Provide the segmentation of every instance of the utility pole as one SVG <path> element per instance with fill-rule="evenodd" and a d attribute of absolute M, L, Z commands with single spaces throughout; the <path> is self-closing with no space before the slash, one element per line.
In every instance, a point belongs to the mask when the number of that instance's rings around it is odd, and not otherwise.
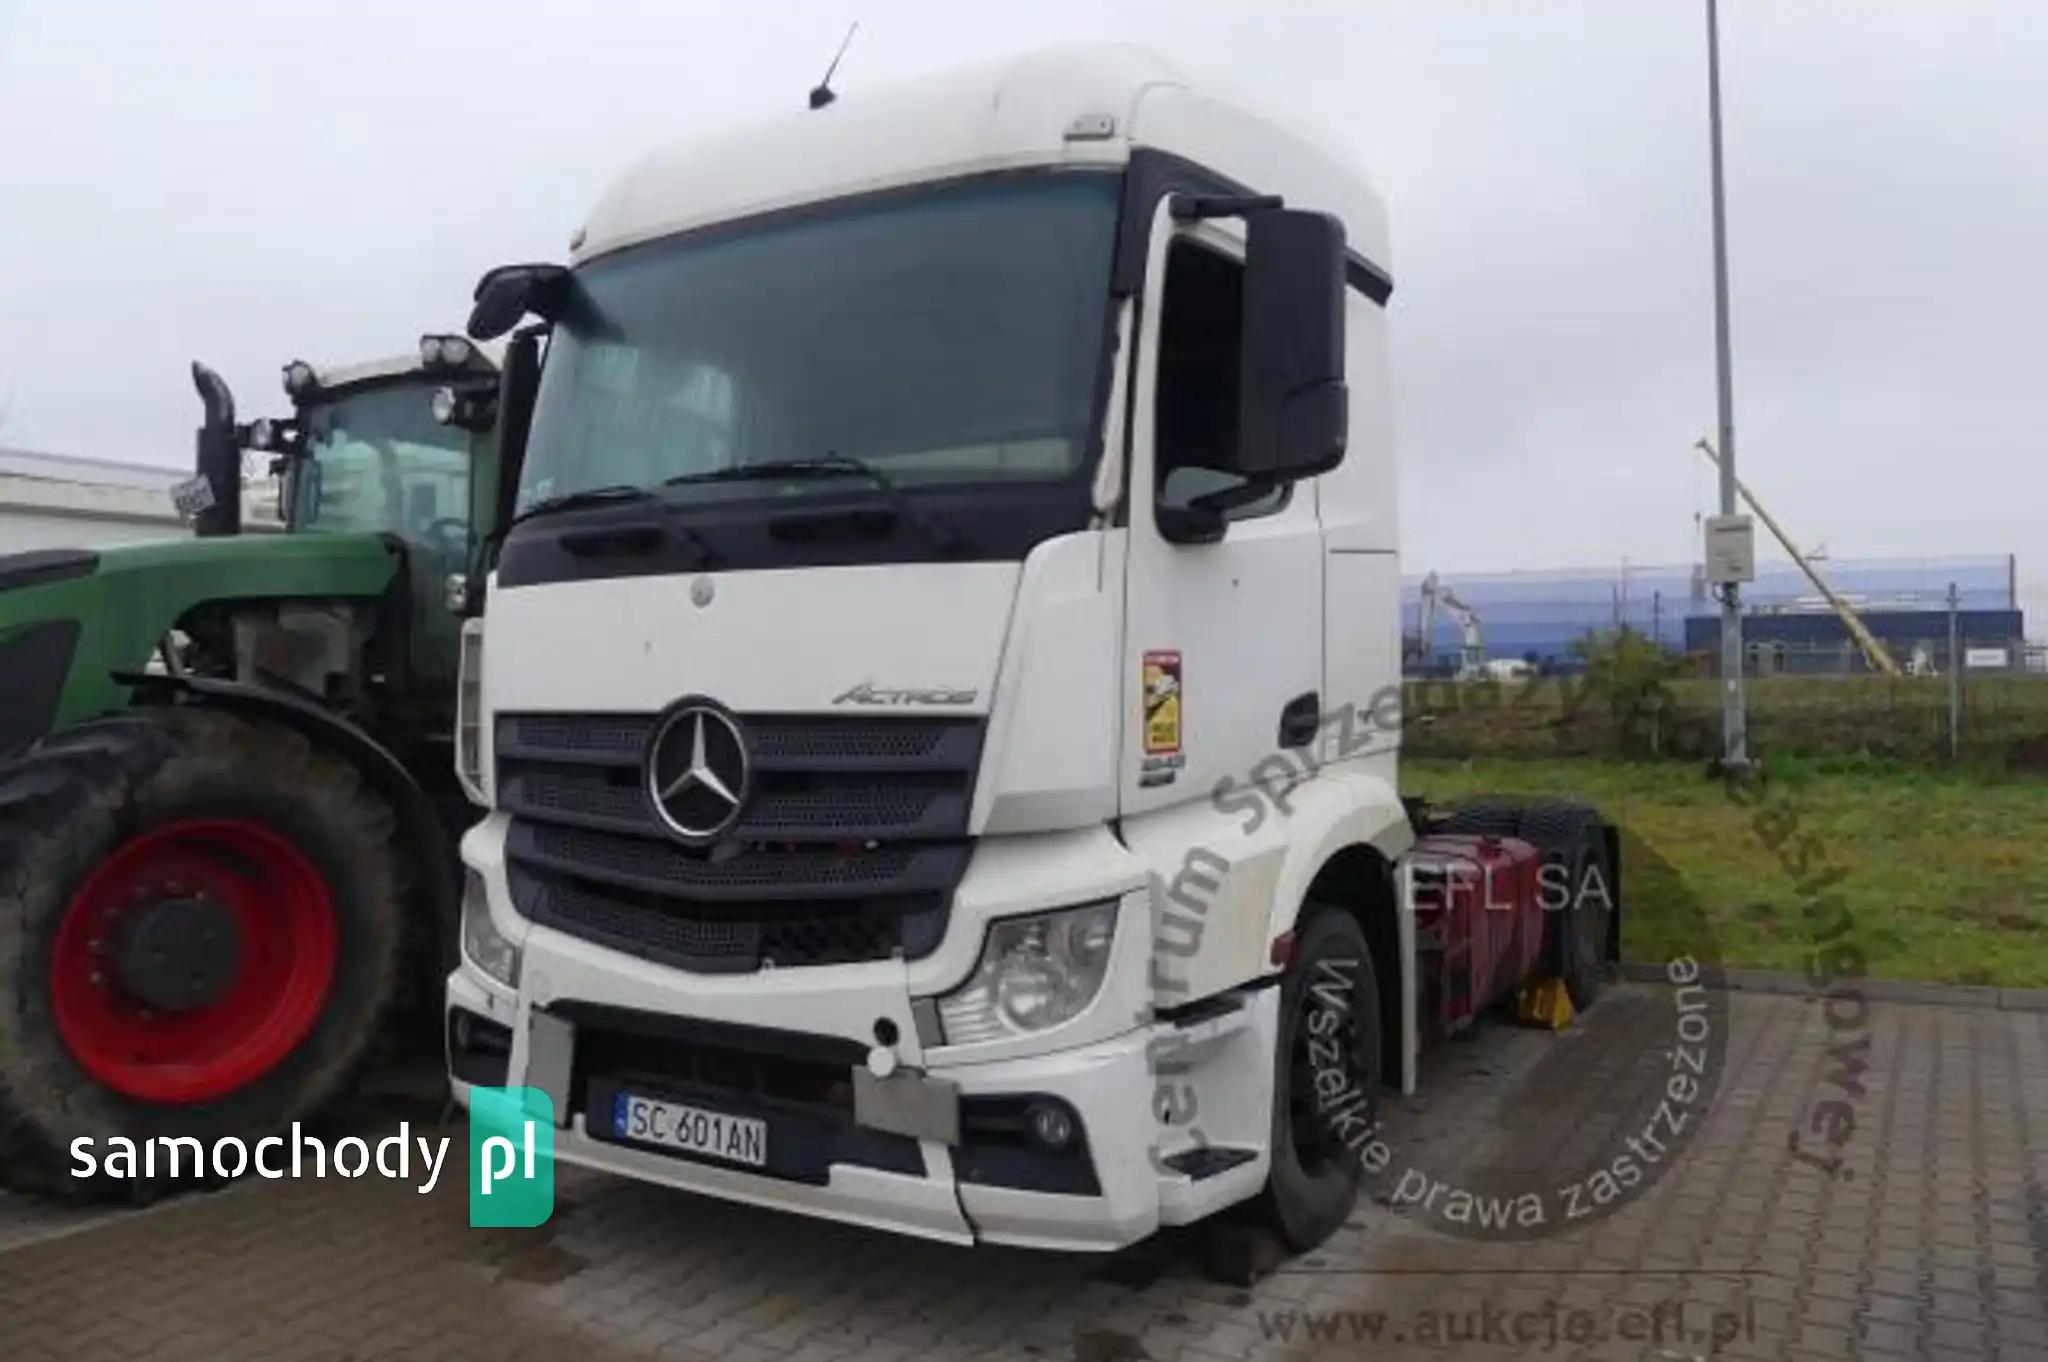
<path fill-rule="evenodd" d="M 1712 232 L 1715 282 L 1715 318 L 1719 436 L 1719 504 L 1723 518 L 1737 515 L 1736 449 L 1733 417 L 1718 39 L 1717 0 L 1706 0 L 1711 162 Z M 1743 679 L 1744 654 L 1739 583 L 1723 584 L 1721 621 L 1724 769 L 1737 776 L 1747 771 L 1748 760 Z"/>
<path fill-rule="evenodd" d="M 1962 659 L 1959 644 L 1959 594 L 1956 583 L 1950 582 L 1947 596 L 1948 617 L 1949 725 L 1949 745 L 1951 761 L 1959 758 L 1959 726 L 1960 716 Z"/>

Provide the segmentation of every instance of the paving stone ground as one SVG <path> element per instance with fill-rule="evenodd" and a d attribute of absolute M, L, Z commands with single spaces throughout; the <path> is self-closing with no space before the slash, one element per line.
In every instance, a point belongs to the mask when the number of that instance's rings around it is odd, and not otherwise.
<path fill-rule="evenodd" d="M 1710 1113 L 1666 1176 L 1614 1214 L 1529 1243 L 1483 1243 L 1450 1237 L 1366 1203 L 1330 1243 L 1244 1289 L 1208 1279 L 1189 1236 L 1111 1259 L 942 1246 L 768 1213 L 563 1168 L 555 1218 L 539 1231 L 469 1230 L 459 1142 L 434 1196 L 382 1181 L 253 1183 L 137 1213 L 77 1215 L 0 1200 L 0 1359 L 674 1358 L 758 1362 L 979 1357 L 1057 1362 L 1208 1362 L 1252 1358 L 1891 1358 L 2048 1360 L 2048 1014 L 1877 1003 L 1851 1034 L 1831 1026 L 1820 999 L 1737 993 L 1731 997 L 1727 1070 Z M 1390 1140 L 1466 1169 L 1514 1148 L 1514 1133 L 1582 1123 L 1601 1094 L 1560 1092 L 1549 1061 L 1563 1044 L 1640 1039 L 1636 985 L 1617 989 L 1566 1039 L 1495 1025 L 1430 1057 L 1422 1094 L 1392 1104 Z M 1845 1035 L 1868 1035 L 1868 1065 L 1838 1157 L 1815 1129 Z M 1598 1064 L 1581 1066 L 1586 1086 L 1606 1081 Z"/>

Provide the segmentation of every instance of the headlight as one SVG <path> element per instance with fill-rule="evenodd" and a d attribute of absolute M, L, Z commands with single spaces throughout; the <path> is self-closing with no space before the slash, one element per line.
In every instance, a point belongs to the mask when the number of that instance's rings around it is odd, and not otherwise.
<path fill-rule="evenodd" d="M 960 989 L 937 1000 L 946 1044 L 964 1044 L 1034 1034 L 1077 1017 L 1095 998 L 1105 978 L 1116 926 L 1116 900 L 1049 913 L 1000 919 L 991 924 L 976 971 Z"/>
<path fill-rule="evenodd" d="M 311 365 L 303 360 L 295 360 L 285 366 L 283 370 L 285 387 L 288 393 L 294 395 L 303 395 L 310 392 L 315 385 L 316 375 Z"/>
<path fill-rule="evenodd" d="M 477 871 L 465 869 L 462 905 L 462 945 L 465 956 L 482 971 L 501 984 L 516 989 L 521 953 L 518 947 L 498 931 L 492 918 L 484 883 Z"/>

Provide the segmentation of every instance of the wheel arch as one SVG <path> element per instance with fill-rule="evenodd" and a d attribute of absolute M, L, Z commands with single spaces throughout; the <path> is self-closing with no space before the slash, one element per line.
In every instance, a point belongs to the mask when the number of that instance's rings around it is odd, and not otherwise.
<path fill-rule="evenodd" d="M 203 706 L 279 723 L 346 758 L 397 814 L 401 843 L 419 868 L 415 891 L 432 919 L 441 967 L 454 969 L 459 928 L 456 845 L 428 793 L 393 752 L 369 733 L 316 703 L 270 688 L 214 678 L 138 675 L 121 678 L 135 685 L 138 704 L 175 704 Z"/>
<path fill-rule="evenodd" d="M 1294 793 L 1290 823 L 1298 841 L 1278 884 L 1269 931 L 1269 953 L 1280 939 L 1298 930 L 1306 915 L 1318 906 L 1335 906 L 1357 918 L 1372 954 L 1381 1007 L 1382 1072 L 1407 1087 L 1412 1081 L 1414 970 L 1407 958 L 1413 942 L 1405 939 L 1399 914 L 1398 866 L 1415 839 L 1414 827 L 1394 790 L 1383 780 L 1361 775 L 1309 783 Z M 1320 836 L 1301 835 L 1320 825 Z"/>
<path fill-rule="evenodd" d="M 1297 921 L 1303 921 L 1309 912 L 1329 907 L 1353 917 L 1366 937 L 1378 989 L 1382 1074 L 1403 1082 L 1406 1074 L 1408 998 L 1413 972 L 1403 968 L 1404 944 L 1399 915 L 1399 893 L 1396 864 L 1374 843 L 1354 843 L 1340 848 L 1322 863 L 1305 892 Z"/>

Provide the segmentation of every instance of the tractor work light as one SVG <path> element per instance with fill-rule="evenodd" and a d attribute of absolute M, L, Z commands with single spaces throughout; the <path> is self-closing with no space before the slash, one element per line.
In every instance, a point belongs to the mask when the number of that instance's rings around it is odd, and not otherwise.
<path fill-rule="evenodd" d="M 468 391 L 452 386 L 443 386 L 434 391 L 429 398 L 429 413 L 438 424 L 478 432 L 489 430 L 495 420 L 497 402 L 495 391 L 470 384 Z"/>
<path fill-rule="evenodd" d="M 295 360 L 284 366 L 283 373 L 285 391 L 296 398 L 312 392 L 317 382 L 317 376 L 313 368 L 307 361 Z"/>
<path fill-rule="evenodd" d="M 454 335 L 428 334 L 421 337 L 419 355 L 421 366 L 430 369 L 459 368 L 471 362 L 475 353 L 473 345 L 466 338 Z"/>

